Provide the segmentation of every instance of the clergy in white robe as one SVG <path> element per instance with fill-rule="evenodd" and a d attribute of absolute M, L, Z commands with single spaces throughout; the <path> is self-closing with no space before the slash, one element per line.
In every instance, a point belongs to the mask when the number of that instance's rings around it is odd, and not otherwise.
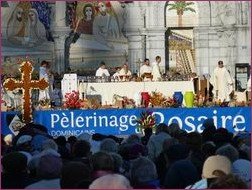
<path fill-rule="evenodd" d="M 151 80 L 156 81 L 161 81 L 161 76 L 159 64 L 161 62 L 161 58 L 160 56 L 156 56 L 156 61 L 152 63 L 152 73 L 153 79 Z"/>
<path fill-rule="evenodd" d="M 233 90 L 233 81 L 230 74 L 226 68 L 224 66 L 222 61 L 220 61 L 218 62 L 218 66 L 214 71 L 212 81 L 214 89 L 213 89 L 214 91 L 215 99 L 223 101 L 230 101 L 230 95 Z"/>
<path fill-rule="evenodd" d="M 152 79 L 149 78 L 147 78 L 143 75 L 147 73 L 151 74 L 152 72 L 152 67 L 150 65 L 149 59 L 145 59 L 144 63 L 140 68 L 140 77 L 143 77 L 144 81 L 149 81 Z"/>
<path fill-rule="evenodd" d="M 96 72 L 95 76 L 98 77 L 105 77 L 108 76 L 106 77 L 110 76 L 110 75 L 107 69 L 106 68 L 105 62 L 102 61 L 100 64 L 100 66 Z"/>
<path fill-rule="evenodd" d="M 45 61 L 42 61 L 39 71 L 39 79 L 40 79 L 44 78 L 48 83 L 49 81 L 49 77 L 48 73 L 49 73 L 48 69 L 49 65 L 49 62 Z M 50 99 L 49 90 L 49 88 L 44 89 L 46 90 L 40 90 L 39 93 L 39 100 L 48 99 Z"/>
<path fill-rule="evenodd" d="M 119 70 L 119 75 L 121 79 L 122 77 L 122 81 L 126 81 L 130 79 L 128 78 L 130 78 L 132 74 L 128 67 L 129 66 L 125 63 L 122 67 L 120 71 Z"/>

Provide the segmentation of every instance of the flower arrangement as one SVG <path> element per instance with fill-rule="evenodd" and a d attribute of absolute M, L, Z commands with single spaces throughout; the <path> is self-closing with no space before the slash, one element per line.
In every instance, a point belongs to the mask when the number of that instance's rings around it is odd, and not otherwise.
<path fill-rule="evenodd" d="M 39 100 L 39 108 L 42 109 L 47 109 L 51 107 L 51 103 L 50 99 L 43 99 Z"/>
<path fill-rule="evenodd" d="M 79 92 L 75 91 L 70 92 L 72 93 L 66 93 L 65 97 L 66 99 L 63 106 L 65 107 L 63 108 L 78 109 L 81 107 L 81 101 L 79 97 Z"/>
<path fill-rule="evenodd" d="M 141 130 L 139 131 L 141 131 L 146 128 L 150 128 L 155 129 L 156 125 L 156 119 L 154 115 L 152 115 L 152 112 L 148 111 L 143 111 L 140 115 L 140 117 L 135 121 L 138 123 L 137 128 Z"/>
<path fill-rule="evenodd" d="M 116 94 L 114 94 L 113 99 L 113 104 L 117 107 L 122 108 L 126 107 L 124 108 L 134 108 L 135 106 L 135 102 L 134 100 L 129 98 L 125 96 L 121 96 Z M 120 104 L 120 106 L 117 105 Z"/>
<path fill-rule="evenodd" d="M 158 92 L 152 92 L 151 94 L 150 101 L 151 105 L 155 107 L 163 107 L 164 105 L 164 103 L 166 99 L 163 95 L 162 93 Z"/>
<path fill-rule="evenodd" d="M 165 97 L 162 93 L 158 92 L 153 92 L 151 93 L 150 102 L 153 107 L 177 107 L 179 106 L 175 99 L 170 97 Z"/>

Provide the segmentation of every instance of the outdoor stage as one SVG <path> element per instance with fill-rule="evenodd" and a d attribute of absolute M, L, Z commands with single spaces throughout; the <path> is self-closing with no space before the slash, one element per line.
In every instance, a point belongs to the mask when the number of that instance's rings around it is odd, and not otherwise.
<path fill-rule="evenodd" d="M 145 109 L 100 109 L 96 110 L 61 110 L 39 111 L 34 111 L 34 122 L 41 124 L 47 127 L 50 135 L 55 136 L 61 136 L 59 135 L 69 136 L 73 135 L 77 136 L 83 132 L 87 132 L 91 134 L 98 133 L 116 135 L 129 135 L 137 132 L 136 127 L 137 124 L 135 120 L 139 117 L 141 112 L 147 110 Z M 206 118 L 213 118 L 216 126 L 226 128 L 231 132 L 250 131 L 251 123 L 251 107 L 227 107 L 223 108 L 219 107 L 212 107 L 210 108 L 155 108 L 148 109 L 150 111 L 156 116 L 157 123 L 162 122 L 168 124 L 172 122 L 178 122 L 184 131 L 191 132 L 195 131 L 202 132 L 203 129 L 202 124 Z M 1 122 L 2 134 L 6 135 L 12 133 L 8 126 L 12 119 L 19 112 L 1 112 Z"/>

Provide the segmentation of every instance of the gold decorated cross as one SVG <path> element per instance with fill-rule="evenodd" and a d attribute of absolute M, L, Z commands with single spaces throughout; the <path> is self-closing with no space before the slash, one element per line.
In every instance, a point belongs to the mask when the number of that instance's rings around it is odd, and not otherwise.
<path fill-rule="evenodd" d="M 47 81 L 44 78 L 39 80 L 32 80 L 31 73 L 32 75 L 33 70 L 32 63 L 29 61 L 23 61 L 21 64 L 20 69 L 19 69 L 21 73 L 21 81 L 15 80 L 17 79 L 10 78 L 5 81 L 3 85 L 7 90 L 12 91 L 16 89 L 21 89 L 23 92 L 23 106 L 22 108 L 23 122 L 27 123 L 31 122 L 32 118 L 32 110 L 31 93 L 32 89 L 34 89 L 45 90 L 49 85 Z"/>

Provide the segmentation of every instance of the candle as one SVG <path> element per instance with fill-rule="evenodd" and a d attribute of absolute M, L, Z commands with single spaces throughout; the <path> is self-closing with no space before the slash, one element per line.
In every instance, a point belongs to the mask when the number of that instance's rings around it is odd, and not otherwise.
<path fill-rule="evenodd" d="M 201 90 L 201 79 L 199 75 L 198 80 L 199 93 Z"/>
<path fill-rule="evenodd" d="M 209 95 L 209 79 L 207 79 L 207 92 Z"/>

